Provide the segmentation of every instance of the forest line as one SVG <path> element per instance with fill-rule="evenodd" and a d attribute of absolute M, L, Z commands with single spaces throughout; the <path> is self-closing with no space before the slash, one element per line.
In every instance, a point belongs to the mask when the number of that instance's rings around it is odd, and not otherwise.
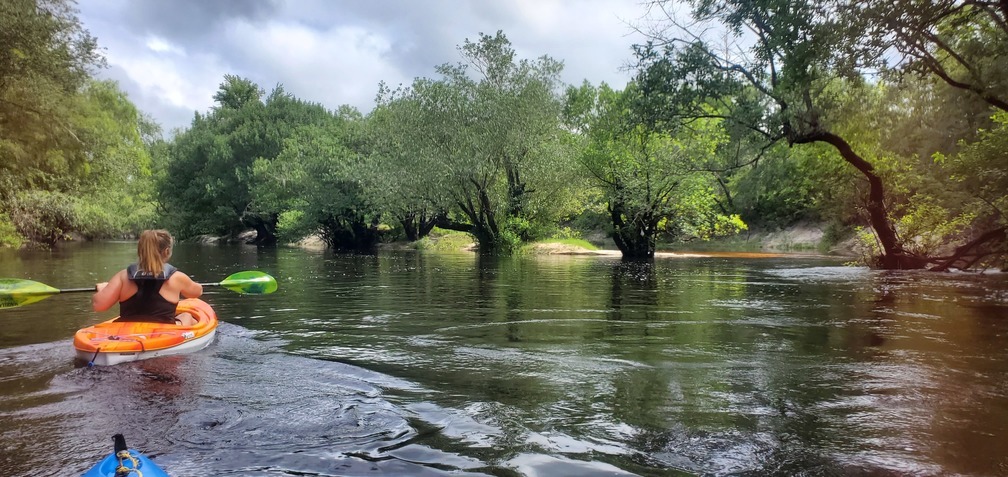
<path fill-rule="evenodd" d="M 17 0 L 0 6 L 0 76 L 0 244 L 54 244 L 73 236 L 95 239 L 128 236 L 152 226 L 168 228 L 181 238 L 257 231 L 256 243 L 268 246 L 318 235 L 334 250 L 371 251 L 381 241 L 422 239 L 437 227 L 471 234 L 483 254 L 507 254 L 532 241 L 606 231 L 626 259 L 652 259 L 658 242 L 695 241 L 736 234 L 750 226 L 775 227 L 806 220 L 828 224 L 832 236 L 859 233 L 865 263 L 878 268 L 982 269 L 1007 267 L 1008 180 L 1008 9 L 994 1 L 756 1 L 689 2 L 690 19 L 678 18 L 670 2 L 654 1 L 652 10 L 663 13 L 639 25 L 651 41 L 631 47 L 638 67 L 627 85 L 561 82 L 562 58 L 519 58 L 504 31 L 462 41 L 462 61 L 438 65 L 436 76 L 397 86 L 377 85 L 376 107 L 366 114 L 346 105 L 333 110 L 294 96 L 279 85 L 268 92 L 245 77 L 225 75 L 210 110 L 196 113 L 190 125 L 167 136 L 112 82 L 95 79 L 103 60 L 97 42 L 82 26 L 70 2 Z"/>

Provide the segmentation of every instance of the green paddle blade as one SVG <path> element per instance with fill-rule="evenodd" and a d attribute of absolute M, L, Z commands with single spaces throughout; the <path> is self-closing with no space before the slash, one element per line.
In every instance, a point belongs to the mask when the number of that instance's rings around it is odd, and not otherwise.
<path fill-rule="evenodd" d="M 278 287 L 276 280 L 271 276 L 263 272 L 255 271 L 244 271 L 233 274 L 229 276 L 219 283 L 219 285 L 237 293 L 248 294 L 267 294 L 275 292 Z"/>
<path fill-rule="evenodd" d="M 17 307 L 40 301 L 50 296 L 60 293 L 60 290 L 45 284 L 29 280 L 18 279 L 0 278 L 0 309 Z"/>

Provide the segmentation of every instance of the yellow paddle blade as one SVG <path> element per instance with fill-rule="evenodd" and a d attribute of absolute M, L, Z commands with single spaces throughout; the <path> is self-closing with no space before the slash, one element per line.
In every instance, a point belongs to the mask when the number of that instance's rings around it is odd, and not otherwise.
<path fill-rule="evenodd" d="M 244 271 L 233 274 L 229 276 L 219 283 L 219 285 L 232 291 L 244 294 L 267 294 L 275 292 L 278 287 L 276 280 L 271 276 L 263 272 L 255 271 Z"/>
<path fill-rule="evenodd" d="M 5 278 L 0 278 L 0 309 L 18 307 L 40 301 L 50 296 L 60 293 L 60 290 L 45 284 L 29 280 Z"/>

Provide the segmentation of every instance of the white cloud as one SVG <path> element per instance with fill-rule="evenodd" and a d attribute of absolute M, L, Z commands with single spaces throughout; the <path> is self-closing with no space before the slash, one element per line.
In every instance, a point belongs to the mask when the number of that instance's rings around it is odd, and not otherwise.
<path fill-rule="evenodd" d="M 141 88 L 143 95 L 171 106 L 184 108 L 195 111 L 205 109 L 211 100 L 212 95 L 226 70 L 215 57 L 206 55 L 182 56 L 167 56 L 156 53 L 131 51 L 125 55 L 110 49 L 106 56 L 109 63 L 124 71 L 130 80 Z M 212 88 L 206 83 L 213 80 Z"/>
<path fill-rule="evenodd" d="M 180 47 L 173 44 L 162 38 L 155 36 L 151 36 L 146 40 L 146 45 L 148 49 L 156 53 L 168 53 L 176 55 L 185 55 L 184 51 Z"/>
<path fill-rule="evenodd" d="M 461 61 L 456 47 L 467 39 L 476 40 L 480 32 L 492 35 L 502 29 L 522 59 L 547 55 L 565 63 L 564 80 L 575 85 L 586 79 L 593 83 L 606 82 L 621 89 L 631 75 L 623 69 L 632 57 L 630 45 L 638 40 L 629 24 L 639 18 L 645 8 L 636 2 L 601 0 L 485 0 L 476 2 L 445 0 L 374 2 L 301 1 L 280 3 L 224 4 L 194 0 L 177 0 L 170 9 L 166 3 L 121 1 L 81 2 L 81 20 L 105 49 L 110 68 L 102 74 L 118 80 L 134 102 L 168 129 L 187 126 L 195 111 L 206 112 L 213 104 L 212 97 L 227 73 L 247 77 L 268 91 L 278 84 L 297 97 L 322 104 L 332 109 L 346 103 L 368 113 L 380 81 L 396 86 L 422 76 L 432 76 L 436 65 Z"/>
<path fill-rule="evenodd" d="M 251 75 L 266 90 L 281 82 L 287 91 L 303 99 L 320 102 L 332 108 L 342 104 L 350 104 L 366 112 L 371 107 L 379 81 L 401 81 L 403 76 L 387 58 L 392 45 L 389 39 L 355 26 L 336 27 L 323 31 L 316 31 L 301 24 L 275 22 L 264 26 L 242 23 L 233 25 L 225 35 L 251 64 L 256 65 Z"/>

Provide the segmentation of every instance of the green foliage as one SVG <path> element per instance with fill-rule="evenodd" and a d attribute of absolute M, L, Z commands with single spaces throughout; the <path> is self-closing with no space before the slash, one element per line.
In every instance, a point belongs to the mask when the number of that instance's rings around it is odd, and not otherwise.
<path fill-rule="evenodd" d="M 568 185 L 572 183 L 572 142 L 566 140 L 559 119 L 561 104 L 557 94 L 561 64 L 545 56 L 535 61 L 515 60 L 515 53 L 506 37 L 499 31 L 496 36 L 482 35 L 478 42 L 466 41 L 461 49 L 467 63 L 437 67 L 442 79 L 417 79 L 408 90 L 384 91 L 375 118 L 395 126 L 385 132 L 392 135 L 381 143 L 381 162 L 395 166 L 395 173 L 414 180 L 405 184 L 402 179 L 386 181 L 391 191 L 402 191 L 401 196 L 422 198 L 412 202 L 419 210 L 399 207 L 391 212 L 400 217 L 420 212 L 441 214 L 441 225 L 472 233 L 479 243 L 481 253 L 509 253 L 517 243 L 531 239 L 569 211 Z"/>
<path fill-rule="evenodd" d="M 862 2 L 853 2 L 841 9 L 844 17 L 868 22 L 873 28 L 873 35 L 866 36 L 866 41 L 878 57 L 891 57 L 898 53 L 902 57 L 897 59 L 891 72 L 903 76 L 925 76 L 951 86 L 1003 111 L 1008 109 L 1008 64 L 1003 60 L 1008 54 L 1008 11 L 1003 2 L 978 2 L 899 0 L 870 0 Z"/>
<path fill-rule="evenodd" d="M 874 29 L 869 16 L 858 16 L 850 5 L 809 0 L 802 2 L 774 0 L 713 2 L 700 0 L 692 1 L 693 29 L 727 31 L 729 39 L 717 42 L 687 33 L 687 41 L 663 28 L 660 49 L 651 44 L 638 49 L 642 69 L 639 77 L 650 111 L 668 112 L 659 118 L 673 125 L 692 119 L 709 117 L 706 107 L 736 127 L 728 130 L 750 131 L 743 137 L 731 136 L 741 150 L 766 151 L 779 141 L 787 141 L 789 146 L 822 143 L 833 147 L 843 160 L 861 175 L 866 186 L 861 194 L 865 220 L 871 225 L 881 246 L 880 262 L 884 268 L 919 268 L 926 262 L 908 251 L 894 226 L 890 201 L 892 196 L 906 196 L 910 189 L 891 191 L 896 176 L 904 175 L 907 169 L 897 156 L 881 148 L 878 131 L 870 127 L 852 127 L 851 111 L 865 104 L 856 94 L 861 91 L 873 92 L 861 77 L 864 65 L 876 65 L 881 52 L 863 33 Z M 688 31 L 673 19 L 671 32 Z M 869 95 L 869 105 L 878 95 Z"/>
<path fill-rule="evenodd" d="M 717 197 L 707 178 L 701 175 L 692 175 L 681 182 L 676 195 L 676 201 L 670 205 L 670 213 L 658 225 L 658 230 L 671 240 L 686 241 L 695 239 L 706 240 L 735 234 L 749 228 L 738 214 L 725 214 L 718 208 Z"/>
<path fill-rule="evenodd" d="M 297 128 L 325 124 L 332 116 L 323 107 L 297 99 L 278 86 L 262 101 L 261 90 L 248 80 L 228 75 L 215 97 L 220 105 L 204 116 L 197 113 L 190 128 L 176 136 L 167 155 L 157 196 L 169 211 L 168 218 L 182 237 L 204 234 L 235 234 L 248 227 L 256 228 L 258 234 L 257 241 L 265 244 L 274 243 L 279 210 L 274 204 L 263 204 L 257 199 L 253 168 L 257 160 L 272 161 L 282 152 L 286 141 Z"/>
<path fill-rule="evenodd" d="M 732 219 L 733 212 L 740 211 L 747 221 L 769 226 L 786 226 L 802 218 L 815 217 L 820 206 L 851 205 L 847 198 L 837 201 L 835 196 L 849 190 L 850 175 L 835 167 L 836 154 L 828 154 L 816 142 L 830 140 L 830 147 L 841 147 L 845 139 L 830 133 L 836 119 L 844 117 L 835 113 L 845 97 L 843 85 L 854 69 L 837 45 L 847 45 L 852 32 L 813 2 L 788 2 L 773 0 L 712 2 L 699 0 L 691 2 L 692 14 L 700 26 L 729 32 L 727 38 L 687 35 L 688 41 L 669 32 L 688 31 L 672 17 L 661 23 L 658 42 L 637 46 L 640 69 L 637 78 L 640 94 L 634 102 L 639 121 L 676 134 L 678 130 L 720 117 L 721 137 L 698 141 L 714 145 L 708 160 L 693 167 L 711 171 L 714 181 L 710 186 L 694 185 L 700 191 L 717 184 L 724 196 L 722 201 L 712 205 L 702 197 L 718 197 L 709 193 L 689 194 L 690 187 L 684 187 L 686 202 L 694 201 L 699 207 L 693 210 L 717 210 L 720 216 L 701 213 L 685 214 L 693 219 L 671 226 L 663 224 L 674 236 L 703 238 L 742 229 L 742 219 Z M 792 149 L 783 147 L 783 140 L 789 145 L 814 144 Z M 754 38 L 745 38 L 744 32 L 756 32 Z M 846 187 L 832 187 L 842 181 Z"/>
<path fill-rule="evenodd" d="M 568 238 L 559 238 L 542 241 L 542 243 L 553 243 L 591 250 L 598 250 L 598 247 L 588 241 L 574 237 Z"/>
<path fill-rule="evenodd" d="M 578 230 L 573 229 L 569 227 L 560 227 L 551 235 L 550 240 L 558 240 L 562 241 L 569 240 L 582 240 L 582 233 Z"/>
<path fill-rule="evenodd" d="M 522 217 L 512 216 L 503 218 L 500 224 L 500 229 L 498 239 L 498 251 L 507 254 L 512 254 L 521 249 L 523 243 L 531 238 L 539 235 L 539 232 L 534 230 L 534 225 L 528 220 Z"/>
<path fill-rule="evenodd" d="M 71 121 L 78 107 L 77 92 L 88 82 L 90 69 L 103 63 L 93 37 L 82 27 L 71 2 L 64 0 L 13 0 L 0 3 L 0 121 L 0 200 L 5 202 L 22 191 L 32 189 L 59 190 L 64 179 L 86 164 L 88 156 L 82 152 L 83 145 Z"/>
<path fill-rule="evenodd" d="M 279 215 L 284 219 L 283 232 L 286 241 L 294 241 L 310 233 L 318 232 L 331 248 L 368 251 L 379 241 L 378 219 L 379 215 L 370 211 L 360 179 L 364 154 L 351 148 L 365 148 L 366 142 L 361 141 L 360 129 L 364 120 L 355 111 L 345 108 L 324 127 L 308 126 L 297 129 L 287 141 L 281 154 L 273 161 L 257 160 L 253 168 L 253 179 L 257 186 L 256 206 L 258 210 Z"/>
<path fill-rule="evenodd" d="M 994 221 L 1002 226 L 1008 225 L 1008 160 L 1008 111 L 999 111 L 992 116 L 993 128 L 980 130 L 977 139 L 971 142 L 962 141 L 960 153 L 951 155 L 935 154 L 935 160 L 939 165 L 941 171 L 947 174 L 948 181 L 957 188 L 968 192 L 972 199 L 972 204 L 964 205 L 965 209 L 974 210 L 976 215 L 991 217 Z"/>
<path fill-rule="evenodd" d="M 585 200 L 582 204 L 583 210 L 562 222 L 567 224 L 581 235 L 586 235 L 591 232 L 596 231 L 611 232 L 612 225 L 611 218 L 606 209 L 605 197 L 601 197 L 601 190 L 598 188 L 584 188 L 586 190 L 595 192 L 594 197 Z"/>
<path fill-rule="evenodd" d="M 6 213 L 0 213 L 0 247 L 20 248 L 23 243 L 23 239 L 19 234 L 15 226 Z"/>
<path fill-rule="evenodd" d="M 812 204 L 816 195 L 817 184 L 814 177 L 804 173 L 800 157 L 808 157 L 808 154 L 793 154 L 790 158 L 782 151 L 764 159 L 754 167 L 743 170 L 733 178 L 734 202 L 740 211 L 744 211 L 746 220 L 751 223 L 772 227 L 784 227 L 808 217 L 817 210 Z"/>
<path fill-rule="evenodd" d="M 279 214 L 277 228 L 277 236 L 279 241 L 283 243 L 295 243 L 318 231 L 318 223 L 310 220 L 302 210 L 293 209 L 295 210 L 285 210 Z"/>
<path fill-rule="evenodd" d="M 239 110 L 248 105 L 252 105 L 259 102 L 264 92 L 258 85 L 247 79 L 234 75 L 226 74 L 220 88 L 213 96 L 214 101 L 218 104 L 221 109 Z"/>
<path fill-rule="evenodd" d="M 626 258 L 653 257 L 656 237 L 661 230 L 678 238 L 708 238 L 714 234 L 728 233 L 733 224 L 741 224 L 741 219 L 724 217 L 718 210 L 717 196 L 712 183 L 714 176 L 704 170 L 715 159 L 719 145 L 726 139 L 718 121 L 699 121 L 675 134 L 649 129 L 638 122 L 636 106 L 641 93 L 633 84 L 626 92 L 614 91 L 604 84 L 595 90 L 586 84 L 568 91 L 569 106 L 567 120 L 586 133 L 587 140 L 581 162 L 602 192 L 610 216 L 614 240 Z"/>
<path fill-rule="evenodd" d="M 22 193 L 10 201 L 8 214 L 19 235 L 30 241 L 46 246 L 52 246 L 59 241 L 69 238 L 69 234 L 77 228 L 79 221 L 75 207 L 77 201 L 63 193 L 37 190 Z"/>
<path fill-rule="evenodd" d="M 0 205 L 26 239 L 49 246 L 74 231 L 92 239 L 132 233 L 150 225 L 155 217 L 147 140 L 159 135 L 158 127 L 141 114 L 114 82 L 91 80 L 91 69 L 103 64 L 96 42 L 82 27 L 71 2 L 13 0 L 0 6 L 0 91 Z"/>
<path fill-rule="evenodd" d="M 88 81 L 91 69 L 103 63 L 94 38 L 82 27 L 71 2 L 60 0 L 13 0 L 0 3 L 0 69 L 0 212 L 5 212 L 23 238 L 50 244 L 72 231 L 68 201 L 62 204 L 48 199 L 72 191 L 85 174 L 93 153 L 78 124 L 86 106 L 79 93 Z M 45 208 L 32 211 L 32 204 Z M 43 230 L 52 225 L 53 230 Z"/>
<path fill-rule="evenodd" d="M 439 252 L 458 252 L 472 245 L 473 245 L 473 237 L 468 233 L 435 228 L 429 235 L 413 243 L 415 248 L 419 250 Z"/>
<path fill-rule="evenodd" d="M 382 85 L 377 106 L 363 122 L 361 130 L 369 145 L 368 160 L 360 162 L 358 172 L 363 185 L 363 200 L 372 206 L 388 220 L 395 222 L 408 240 L 417 240 L 427 235 L 434 226 L 435 221 L 451 207 L 451 202 L 444 188 L 432 187 L 429 181 L 433 176 L 428 173 L 425 151 L 429 146 L 421 141 L 416 141 L 410 129 L 420 113 L 418 101 L 401 91 L 392 92 Z"/>
<path fill-rule="evenodd" d="M 79 117 L 75 118 L 81 140 L 86 144 L 91 158 L 82 172 L 79 183 L 73 188 L 80 199 L 77 213 L 80 227 L 77 231 L 87 237 L 96 238 L 136 234 L 157 222 L 150 154 L 144 137 L 153 138 L 158 136 L 158 127 L 145 119 L 113 81 L 92 81 L 82 93 L 83 106 Z"/>
<path fill-rule="evenodd" d="M 954 215 L 948 209 L 934 202 L 932 198 L 921 198 L 913 202 L 906 213 L 900 217 L 897 223 L 897 229 L 904 238 L 905 246 L 912 252 L 922 256 L 933 256 L 943 248 L 947 248 L 948 244 L 953 243 L 954 238 L 961 236 L 964 231 L 973 221 L 975 217 L 969 213 Z"/>

